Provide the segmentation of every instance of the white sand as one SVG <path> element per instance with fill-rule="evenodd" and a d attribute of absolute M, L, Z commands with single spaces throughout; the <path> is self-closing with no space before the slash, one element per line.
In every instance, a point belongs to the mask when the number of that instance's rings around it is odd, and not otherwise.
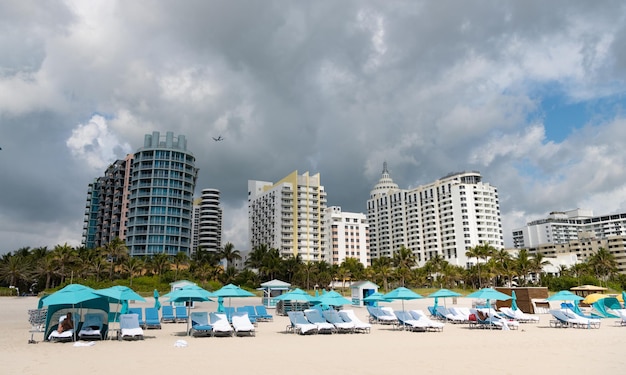
<path fill-rule="evenodd" d="M 146 340 L 133 342 L 112 340 L 98 341 L 90 347 L 76 347 L 71 343 L 57 343 L 41 342 L 43 334 L 34 335 L 39 344 L 27 344 L 30 337 L 27 310 L 37 307 L 37 297 L 2 297 L 0 301 L 0 351 L 2 358 L 1 374 L 67 374 L 74 373 L 97 374 L 197 374 L 201 373 L 232 374 L 394 374 L 424 373 L 453 374 L 479 373 L 486 374 L 593 374 L 611 371 L 622 372 L 626 363 L 626 328 L 615 324 L 616 319 L 604 319 L 600 329 L 557 329 L 549 327 L 550 315 L 541 315 L 540 324 L 522 324 L 518 331 L 469 330 L 466 325 L 447 324 L 443 332 L 420 333 L 394 330 L 388 326 L 374 325 L 371 334 L 342 334 L 303 336 L 285 333 L 288 317 L 274 316 L 274 322 L 262 322 L 258 324 L 256 337 L 196 338 L 183 337 L 187 324 L 166 323 L 161 330 L 146 330 Z M 405 301 L 405 309 L 426 309 L 432 299 Z M 260 304 L 260 298 L 232 299 L 232 306 Z M 216 302 L 197 303 L 195 311 L 215 311 Z M 367 309 L 355 307 L 355 311 L 362 320 L 367 321 Z M 146 303 L 132 303 L 131 307 L 148 307 L 153 305 L 150 298 Z M 188 347 L 178 348 L 173 345 L 181 338 L 187 341 Z M 467 307 L 472 301 L 462 298 L 457 303 Z M 400 309 L 401 302 L 386 304 Z"/>

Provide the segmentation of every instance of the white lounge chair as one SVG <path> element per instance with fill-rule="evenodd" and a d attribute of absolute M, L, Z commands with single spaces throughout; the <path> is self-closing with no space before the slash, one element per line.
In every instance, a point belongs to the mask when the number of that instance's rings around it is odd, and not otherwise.
<path fill-rule="evenodd" d="M 600 323 L 601 325 L 600 319 L 593 319 L 584 317 L 577 314 L 573 311 L 569 309 L 562 309 L 563 314 L 575 322 L 576 327 L 581 328 L 600 328 Z"/>
<path fill-rule="evenodd" d="M 235 312 L 232 317 L 232 325 L 235 331 L 235 335 L 239 336 L 241 334 L 247 334 L 251 336 L 255 336 L 255 328 L 248 316 L 248 312 Z"/>
<path fill-rule="evenodd" d="M 431 319 L 421 310 L 410 310 L 409 313 L 414 319 L 419 321 L 424 322 L 430 331 L 443 331 L 445 324 L 441 322 L 435 321 Z"/>
<path fill-rule="evenodd" d="M 73 341 L 74 339 L 74 329 L 70 329 L 59 333 L 57 329 L 55 329 L 49 333 L 48 339 L 49 341 L 58 342 L 64 342 Z M 66 315 L 63 315 L 59 317 L 59 323 L 58 321 L 59 326 L 66 318 Z"/>
<path fill-rule="evenodd" d="M 532 314 L 528 314 L 518 309 L 514 310 L 508 307 L 501 307 L 500 312 L 510 319 L 513 319 L 523 323 L 532 322 L 536 323 L 540 320 L 538 316 Z"/>
<path fill-rule="evenodd" d="M 322 316 L 326 319 L 326 321 L 332 324 L 335 328 L 336 332 L 349 333 L 355 333 L 355 323 L 348 321 L 344 321 L 340 316 L 336 310 L 331 309 L 322 312 Z"/>
<path fill-rule="evenodd" d="M 140 325 L 139 320 L 139 314 L 121 314 L 120 317 L 120 327 L 119 340 L 144 340 L 144 332 Z"/>
<path fill-rule="evenodd" d="M 370 333 L 372 325 L 368 323 L 361 321 L 356 315 L 353 310 L 339 310 L 339 315 L 344 321 L 348 322 L 352 322 L 355 326 L 355 332 Z"/>
<path fill-rule="evenodd" d="M 213 336 L 233 336 L 234 330 L 229 322 L 226 314 L 212 312 L 209 314 L 210 318 L 210 323 L 213 328 Z"/>
<path fill-rule="evenodd" d="M 303 335 L 308 334 L 317 334 L 318 330 L 316 325 L 309 322 L 306 318 L 303 312 L 299 311 L 288 311 L 287 314 L 290 320 L 291 325 L 287 326 L 287 331 L 289 331 Z"/>
<path fill-rule="evenodd" d="M 318 333 L 329 333 L 331 334 L 336 332 L 335 326 L 324 319 L 321 314 L 319 310 L 313 309 L 309 309 L 304 311 L 304 315 L 309 322 L 317 326 Z"/>
<path fill-rule="evenodd" d="M 95 313 L 85 313 L 85 319 L 78 334 L 79 339 L 86 340 L 99 340 L 103 339 L 103 314 Z"/>

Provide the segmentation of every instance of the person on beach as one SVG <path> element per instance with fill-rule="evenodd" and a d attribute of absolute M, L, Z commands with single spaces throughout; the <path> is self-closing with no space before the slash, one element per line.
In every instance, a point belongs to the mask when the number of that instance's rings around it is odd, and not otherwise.
<path fill-rule="evenodd" d="M 64 320 L 63 320 L 59 323 L 57 331 L 60 333 L 67 331 L 74 328 L 73 324 L 72 313 L 68 312 Z"/>

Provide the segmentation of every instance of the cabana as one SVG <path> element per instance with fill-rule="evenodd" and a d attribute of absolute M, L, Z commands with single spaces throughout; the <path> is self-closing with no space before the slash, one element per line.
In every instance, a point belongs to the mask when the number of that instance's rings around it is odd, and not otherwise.
<path fill-rule="evenodd" d="M 280 280 L 276 279 L 262 283 L 260 288 L 256 288 L 263 291 L 262 304 L 267 308 L 275 308 L 278 301 L 275 298 L 287 292 L 290 288 L 291 284 Z"/>
<path fill-rule="evenodd" d="M 373 294 L 378 292 L 379 286 L 369 281 L 357 281 L 351 285 L 351 289 L 352 303 L 353 306 L 357 306 L 372 305 L 366 301 L 363 301 L 363 299 Z"/>

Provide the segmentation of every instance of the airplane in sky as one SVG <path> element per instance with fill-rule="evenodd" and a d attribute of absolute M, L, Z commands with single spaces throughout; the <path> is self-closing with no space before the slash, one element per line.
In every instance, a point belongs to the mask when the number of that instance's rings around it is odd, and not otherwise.
<path fill-rule="evenodd" d="M 221 135 L 219 136 L 216 138 L 217 137 L 212 137 L 213 140 L 217 142 L 218 141 L 223 141 L 224 139 Z"/>

